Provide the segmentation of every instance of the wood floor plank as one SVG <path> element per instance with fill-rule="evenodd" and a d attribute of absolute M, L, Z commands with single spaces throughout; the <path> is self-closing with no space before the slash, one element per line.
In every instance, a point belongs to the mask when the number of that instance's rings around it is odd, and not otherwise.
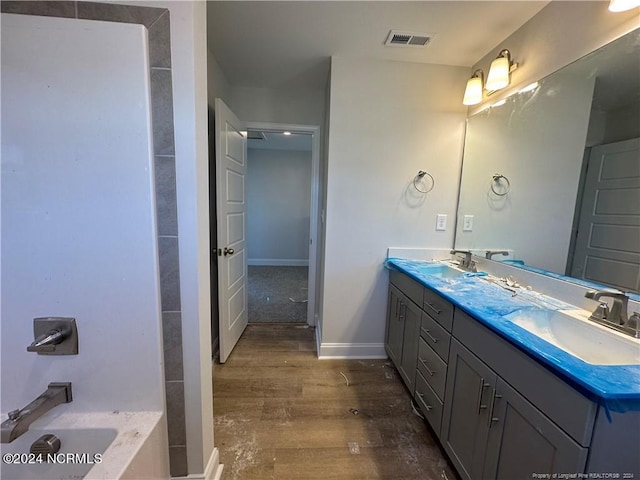
<path fill-rule="evenodd" d="M 213 371 L 214 411 L 214 440 L 224 465 L 223 480 L 314 479 L 333 480 L 437 480 L 457 478 L 430 428 L 412 410 L 409 394 L 392 364 L 383 360 L 318 360 L 316 356 L 314 330 L 292 325 L 250 325 L 225 364 L 215 364 Z"/>

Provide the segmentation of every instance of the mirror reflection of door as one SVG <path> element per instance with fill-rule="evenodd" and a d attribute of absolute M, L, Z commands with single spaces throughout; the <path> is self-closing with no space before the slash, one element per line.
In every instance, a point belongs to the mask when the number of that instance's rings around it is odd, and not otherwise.
<path fill-rule="evenodd" d="M 575 251 L 570 272 L 572 276 L 613 286 L 627 290 L 640 291 L 640 138 L 601 145 L 592 148 L 589 155 Z"/>
<path fill-rule="evenodd" d="M 310 222 L 312 159 L 312 135 L 293 132 L 248 130 L 247 217 L 248 260 L 248 309 L 249 323 L 307 323 Z"/>

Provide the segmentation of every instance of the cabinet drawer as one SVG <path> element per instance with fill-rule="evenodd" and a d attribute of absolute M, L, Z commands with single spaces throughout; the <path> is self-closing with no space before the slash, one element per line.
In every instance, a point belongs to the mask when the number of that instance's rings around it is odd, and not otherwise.
<path fill-rule="evenodd" d="M 423 312 L 422 317 L 420 335 L 429 346 L 446 362 L 448 358 L 450 339 L 451 335 L 431 317 Z"/>
<path fill-rule="evenodd" d="M 443 408 L 443 404 L 430 387 L 420 372 L 418 372 L 416 376 L 415 399 L 420 409 L 431 426 L 439 437 L 440 432 Z"/>
<path fill-rule="evenodd" d="M 450 332 L 452 328 L 454 311 L 454 306 L 439 295 L 429 289 L 425 288 L 424 291 L 422 309 L 439 323 L 443 327 Z"/>
<path fill-rule="evenodd" d="M 400 291 L 417 305 L 422 307 L 423 301 L 423 295 L 424 287 L 420 284 L 402 273 L 392 270 L 391 269 L 389 278 L 391 283 L 395 285 Z"/>
<path fill-rule="evenodd" d="M 419 349 L 417 367 L 429 385 L 434 391 L 438 395 L 439 399 L 444 399 L 444 394 L 446 381 L 447 365 L 421 337 L 419 340 Z"/>

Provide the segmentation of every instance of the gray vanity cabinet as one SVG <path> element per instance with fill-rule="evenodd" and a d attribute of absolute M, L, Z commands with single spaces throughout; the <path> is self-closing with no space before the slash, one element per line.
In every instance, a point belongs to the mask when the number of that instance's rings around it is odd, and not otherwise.
<path fill-rule="evenodd" d="M 394 285 L 390 284 L 388 298 L 388 307 L 386 333 L 385 344 L 385 349 L 388 355 L 394 364 L 398 365 L 402 354 L 402 345 L 404 333 L 404 319 L 400 317 L 400 312 L 403 296 L 399 290 Z"/>
<path fill-rule="evenodd" d="M 414 301 L 417 300 L 416 295 L 422 298 L 422 287 L 405 276 L 400 277 L 392 275 L 392 279 L 401 287 L 402 292 L 394 283 L 390 283 L 389 294 L 387 328 L 385 343 L 385 349 L 397 368 L 403 380 L 413 395 L 415 387 L 416 367 L 418 353 L 421 311 Z"/>
<path fill-rule="evenodd" d="M 388 303 L 387 328 L 384 347 L 416 401 L 418 406 L 436 433 L 440 432 L 449 346 L 454 308 L 449 302 L 402 273 L 391 271 Z"/>
<path fill-rule="evenodd" d="M 430 289 L 424 287 L 404 274 L 391 271 L 386 349 L 414 397 L 416 403 L 435 432 L 461 478 L 468 480 L 504 480 L 531 479 L 534 474 L 575 474 L 579 472 L 629 472 L 625 478 L 636 478 L 640 472 L 640 458 L 635 454 L 640 438 L 640 412 L 610 413 L 611 418 L 592 400 L 516 346 Z"/>
<path fill-rule="evenodd" d="M 528 479 L 535 473 L 545 474 L 582 472 L 586 461 L 588 449 L 580 446 L 529 402 L 499 377 L 495 389 L 490 393 L 489 406 L 489 432 L 484 470 L 481 478 L 501 480 Z"/>
<path fill-rule="evenodd" d="M 509 480 L 531 478 L 534 473 L 542 474 L 583 472 L 586 462 L 588 449 L 580 445 L 502 378 L 496 371 L 454 338 L 451 343 L 445 405 L 441 433 L 443 445 L 462 477 L 468 479 L 494 479 Z M 536 388 L 543 390 L 553 397 L 556 392 L 559 399 L 564 391 L 557 390 L 550 373 L 546 381 L 536 384 Z M 518 365 L 521 359 L 518 353 L 505 350 L 500 361 L 501 365 L 514 364 Z M 483 338 L 479 331 L 472 334 L 481 341 L 485 340 L 486 348 L 496 351 L 499 345 L 490 341 L 498 339 Z M 460 313 L 455 317 L 463 327 L 470 317 Z M 526 377 L 529 372 L 523 364 L 520 373 Z M 463 331 L 454 325 L 454 333 Z M 588 415 L 582 421 L 588 422 Z"/>
<path fill-rule="evenodd" d="M 489 425 L 488 403 L 492 389 L 496 384 L 497 376 L 494 372 L 456 340 L 452 339 L 450 349 L 446 394 L 440 439 L 461 477 L 469 480 L 482 478 Z"/>
<path fill-rule="evenodd" d="M 401 315 L 403 315 L 405 326 L 404 331 L 402 353 L 398 367 L 400 374 L 412 394 L 415 388 L 416 366 L 417 362 L 419 333 L 420 325 L 421 312 L 419 308 L 409 300 L 403 302 L 403 309 Z"/>
<path fill-rule="evenodd" d="M 443 445 L 462 477 L 468 479 L 493 479 L 508 480 L 532 478 L 533 473 L 547 474 L 562 472 L 583 472 L 587 456 L 587 449 L 579 445 L 458 341 L 453 339 L 451 345 L 446 399 L 441 434 Z"/>

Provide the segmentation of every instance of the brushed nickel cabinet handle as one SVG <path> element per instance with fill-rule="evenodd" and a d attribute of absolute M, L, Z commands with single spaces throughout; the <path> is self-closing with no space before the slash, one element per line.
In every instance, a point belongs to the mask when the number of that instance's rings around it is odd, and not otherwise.
<path fill-rule="evenodd" d="M 435 343 L 438 343 L 439 340 L 431 334 L 429 329 L 427 329 L 421 328 L 421 329 L 425 334 L 427 336 Z"/>
<path fill-rule="evenodd" d="M 435 373 L 429 368 L 425 361 L 421 358 L 419 358 L 419 360 L 427 371 L 430 376 L 434 376 Z"/>
<path fill-rule="evenodd" d="M 431 309 L 436 315 L 440 315 L 442 312 L 443 311 L 439 310 L 431 304 L 428 302 L 424 302 L 424 306 L 425 305 Z"/>
<path fill-rule="evenodd" d="M 493 423 L 495 423 L 499 421 L 499 417 L 494 417 L 493 415 L 495 404 L 496 399 L 498 399 L 502 398 L 502 395 L 497 394 L 495 389 L 492 389 L 492 394 L 491 405 L 489 410 L 488 421 L 488 427 L 491 428 Z"/>
<path fill-rule="evenodd" d="M 490 384 L 485 382 L 484 378 L 481 378 L 478 392 L 477 403 L 477 413 L 478 415 L 482 412 L 480 411 L 487 408 L 487 405 L 482 405 L 482 400 L 484 389 L 490 386 Z"/>

